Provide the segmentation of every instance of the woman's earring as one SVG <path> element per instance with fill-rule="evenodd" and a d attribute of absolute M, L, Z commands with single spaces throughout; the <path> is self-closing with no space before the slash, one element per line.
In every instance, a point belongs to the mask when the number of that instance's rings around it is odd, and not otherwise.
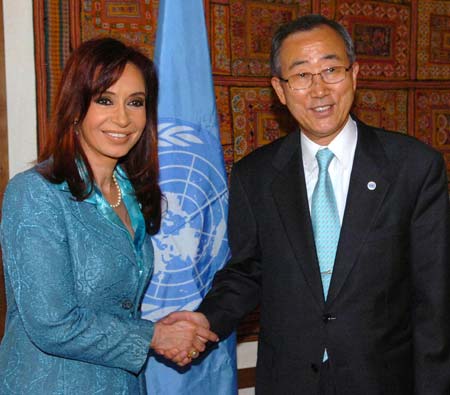
<path fill-rule="evenodd" d="M 79 134 L 78 126 L 77 126 L 79 122 L 78 119 L 75 119 L 73 122 L 75 134 L 78 136 Z"/>

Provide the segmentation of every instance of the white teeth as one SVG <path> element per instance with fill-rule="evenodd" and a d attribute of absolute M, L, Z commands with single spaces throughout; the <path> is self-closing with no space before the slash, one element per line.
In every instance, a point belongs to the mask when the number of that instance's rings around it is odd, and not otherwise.
<path fill-rule="evenodd" d="M 332 106 L 320 106 L 322 107 L 318 107 L 314 108 L 314 111 L 321 112 L 323 112 L 329 109 Z"/>
<path fill-rule="evenodd" d="M 116 133 L 107 132 L 106 134 L 112 137 L 117 138 L 124 138 L 128 136 L 126 134 Z"/>

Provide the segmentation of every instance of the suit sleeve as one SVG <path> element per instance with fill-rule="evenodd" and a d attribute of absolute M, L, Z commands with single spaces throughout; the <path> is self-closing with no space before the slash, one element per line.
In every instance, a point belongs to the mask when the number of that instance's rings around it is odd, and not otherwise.
<path fill-rule="evenodd" d="M 217 272 L 214 278 L 212 287 L 197 310 L 206 315 L 214 332 L 222 339 L 228 336 L 235 328 L 241 319 L 258 305 L 260 297 L 261 275 L 260 248 L 259 250 L 257 223 L 249 197 L 239 174 L 239 166 L 235 165 L 231 176 L 228 223 L 228 235 L 232 257 L 224 269 Z"/>
<path fill-rule="evenodd" d="M 415 394 L 425 395 L 430 394 L 450 394 L 450 324 L 450 263 L 449 258 L 450 232 L 449 217 L 450 211 L 445 164 L 442 156 L 436 156 L 427 169 L 416 203 L 410 226 L 410 252 L 413 287 L 413 309 L 412 313 L 413 325 Z"/>
<path fill-rule="evenodd" d="M 138 374 L 146 361 L 153 332 L 153 323 L 145 320 L 128 319 L 101 310 L 101 306 L 91 309 L 79 305 L 75 291 L 75 277 L 72 262 L 76 257 L 72 256 L 68 244 L 64 217 L 65 213 L 53 190 L 39 175 L 27 173 L 16 177 L 10 184 L 5 195 L 1 228 L 5 270 L 10 285 L 9 308 L 16 307 L 24 328 L 31 342 L 43 352 L 57 356 L 127 370 Z"/>

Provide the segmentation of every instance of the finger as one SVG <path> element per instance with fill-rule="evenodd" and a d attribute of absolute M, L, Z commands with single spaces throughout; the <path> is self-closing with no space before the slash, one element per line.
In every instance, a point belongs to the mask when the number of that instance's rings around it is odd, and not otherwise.
<path fill-rule="evenodd" d="M 173 360 L 180 352 L 181 351 L 176 348 L 172 348 L 174 349 L 166 350 L 165 349 L 164 356 L 167 358 Z"/>
<path fill-rule="evenodd" d="M 172 358 L 171 359 L 173 362 L 178 363 L 182 361 L 183 361 L 188 358 L 188 352 L 186 351 L 182 351 L 178 353 Z"/>
<path fill-rule="evenodd" d="M 188 358 L 194 359 L 198 358 L 199 354 L 200 356 L 200 351 L 198 351 L 198 350 L 194 348 L 190 350 L 187 355 Z"/>
<path fill-rule="evenodd" d="M 173 362 L 177 364 L 181 363 L 185 358 L 186 360 L 185 356 L 184 358 L 179 357 L 178 354 L 176 356 L 170 359 Z"/>
<path fill-rule="evenodd" d="M 208 320 L 204 314 L 198 312 L 194 312 L 195 316 L 196 320 L 195 320 L 197 324 L 207 329 L 210 329 L 210 324 Z"/>
<path fill-rule="evenodd" d="M 171 360 L 177 364 L 183 363 L 181 364 L 186 364 L 186 361 L 190 362 L 191 360 L 192 359 L 188 357 L 187 352 L 181 352 L 183 353 L 179 353 Z"/>
<path fill-rule="evenodd" d="M 220 341 L 217 335 L 213 332 L 202 327 L 198 326 L 196 330 L 196 334 L 200 341 L 204 340 L 208 341 L 207 340 L 214 342 Z"/>
<path fill-rule="evenodd" d="M 189 320 L 197 325 L 201 326 L 207 329 L 211 328 L 210 327 L 209 321 L 207 319 L 203 314 L 196 312 L 192 312 L 189 316 Z"/>
<path fill-rule="evenodd" d="M 193 361 L 189 358 L 186 358 L 181 361 L 177 363 L 178 366 L 183 367 L 191 363 Z"/>
<path fill-rule="evenodd" d="M 193 349 L 200 351 L 198 352 L 202 352 L 204 351 L 206 347 L 204 342 L 203 342 L 199 339 L 196 337 L 193 341 L 192 343 Z"/>

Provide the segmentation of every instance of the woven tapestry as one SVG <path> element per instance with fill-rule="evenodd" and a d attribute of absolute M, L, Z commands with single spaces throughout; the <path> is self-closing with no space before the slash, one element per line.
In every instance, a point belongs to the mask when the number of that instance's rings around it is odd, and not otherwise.
<path fill-rule="evenodd" d="M 368 124 L 413 135 L 440 150 L 446 158 L 450 172 L 449 90 L 450 86 L 450 1 L 422 0 L 361 1 L 357 0 L 205 0 L 205 15 L 209 29 L 210 48 L 223 149 L 228 173 L 235 162 L 256 148 L 271 142 L 295 129 L 295 123 L 276 97 L 270 85 L 269 53 L 272 34 L 278 26 L 301 15 L 313 12 L 321 13 L 342 23 L 348 30 L 354 41 L 360 68 L 357 92 L 353 112 Z M 36 53 L 39 139 L 40 145 L 44 142 L 57 84 L 70 50 L 83 41 L 100 36 L 112 36 L 139 47 L 151 58 L 154 50 L 158 8 L 158 0 L 41 0 L 35 2 Z"/>
<path fill-rule="evenodd" d="M 417 60 L 418 71 L 417 75 L 418 79 L 423 80 L 429 79 L 438 80 L 444 79 L 448 80 L 450 72 L 449 68 L 450 56 L 450 1 L 420 1 L 418 6 L 419 12 L 419 17 L 418 24 L 421 27 L 418 33 Z"/>

